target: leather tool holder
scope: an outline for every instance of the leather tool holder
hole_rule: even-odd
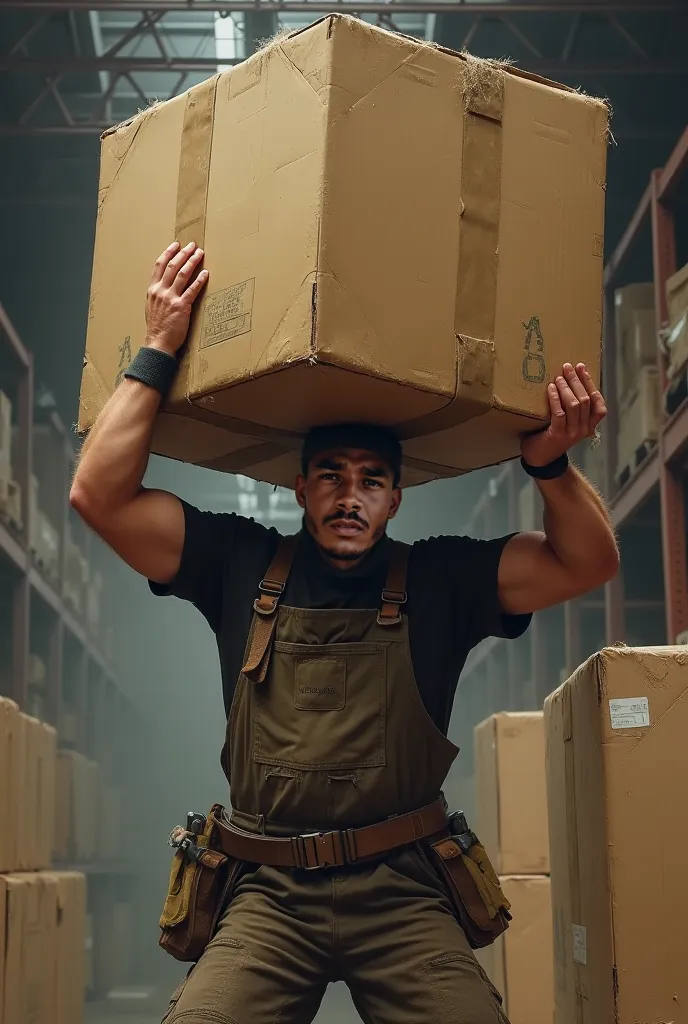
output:
[[[468,829],[463,814],[459,812],[449,817],[451,834],[431,843],[427,848],[432,862],[448,889],[458,918],[471,947],[475,949],[491,945],[508,927],[511,919],[510,904],[502,891],[499,880],[484,848],[473,832]]]
[[[222,912],[227,905],[242,862],[227,856],[219,850],[216,840],[215,814],[222,815],[224,809],[219,805],[214,805],[201,832],[191,838],[187,846],[176,850],[171,869],[168,893],[160,920],[161,935],[159,941],[160,946],[176,959],[185,962],[197,962],[216,931]]]

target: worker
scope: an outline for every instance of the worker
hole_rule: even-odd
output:
[[[606,412],[604,400],[584,365],[565,364],[548,388],[551,423],[522,440],[523,471],[535,479],[544,502],[544,530],[485,541],[458,536],[431,538],[406,548],[387,538],[387,526],[400,507],[401,446],[390,431],[364,424],[314,428],[307,436],[295,492],[305,517],[296,542],[285,543],[275,530],[239,516],[200,511],[171,494],[143,487],[156,415],[173,379],[194,303],[208,281],[201,248],[173,244],[159,257],[147,295],[145,343],[98,418],[83,448],[71,491],[71,503],[83,518],[157,593],[189,600],[204,615],[217,639],[228,722],[223,766],[231,785],[231,824],[269,851],[290,849],[293,866],[275,867],[273,851],[246,864],[207,947],[170,1003],[165,1024],[303,1024],[314,1018],[328,982],[343,979],[363,1020],[377,1024],[486,1024],[506,1021],[499,997],[478,963],[449,898],[448,890],[419,839],[433,827],[442,785],[458,750],[446,736],[458,678],[470,649],[488,635],[515,638],[526,630],[532,613],[597,589],[617,573],[618,553],[612,526],[598,493],[568,461],[567,450],[593,434]],[[370,826],[388,837],[388,849],[376,857],[358,860],[350,839]],[[284,837],[306,836],[285,845]]]

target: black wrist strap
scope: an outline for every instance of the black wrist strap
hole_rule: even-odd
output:
[[[524,471],[531,477],[537,480],[551,480],[561,477],[567,470],[569,466],[568,454],[564,453],[558,458],[547,465],[535,467],[528,464],[522,456],[521,460],[521,464]]]
[[[141,347],[124,374],[125,378],[137,380],[157,391],[164,397],[168,394],[177,372],[178,362],[175,356],[156,348],[148,347]]]

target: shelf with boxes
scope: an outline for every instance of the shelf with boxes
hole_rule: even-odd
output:
[[[83,878],[94,946],[92,991],[103,993],[111,982],[107,936],[116,905],[131,905],[132,870],[121,845],[122,808],[129,769],[122,751],[131,752],[139,719],[120,688],[114,664],[113,601],[108,584],[110,553],[69,508],[68,491],[76,454],[74,444],[55,413],[41,399],[35,400],[32,360],[0,306],[0,780],[0,815],[14,827],[3,829],[0,838],[0,901],[21,917],[22,900],[52,900],[52,877]],[[30,1019],[19,1007],[12,1019]],[[75,1024],[80,1018],[74,1013],[65,1020]]]
[[[0,305],[0,605],[3,609],[0,666],[0,692],[14,699],[24,709],[35,711],[56,727],[59,723],[61,703],[62,650],[74,641],[114,687],[116,683],[114,664],[114,634],[104,609],[108,596],[105,584],[109,552],[69,508],[68,493],[75,456],[74,445],[55,412],[34,400],[33,362]]]
[[[605,269],[604,386],[610,412],[603,433],[605,496],[610,500],[613,520],[621,535],[622,573],[606,587],[606,642],[674,643],[688,636],[688,567],[686,559],[686,523],[685,492],[688,457],[688,265],[677,267],[677,232],[688,230],[684,211],[673,200],[688,183],[688,126],[663,169],[655,170],[626,231]],[[630,593],[626,575],[631,561],[623,559],[624,548],[636,552],[638,540],[647,547],[649,533],[655,532],[653,556],[663,568],[663,585],[657,599],[663,606],[663,623],[659,629],[651,616],[646,627],[634,623],[629,602],[641,598]],[[628,279],[629,255],[649,236],[652,260],[652,281],[638,282]],[[653,561],[648,557],[646,564],[649,572]]]

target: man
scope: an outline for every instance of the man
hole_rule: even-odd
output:
[[[461,537],[434,538],[407,549],[388,540],[385,529],[400,507],[400,445],[388,431],[364,426],[315,429],[306,439],[295,495],[304,512],[304,528],[296,543],[282,542],[275,531],[236,516],[200,512],[170,494],[142,488],[154,421],[186,336],[192,305],[208,279],[199,248],[174,244],[157,261],[147,299],[147,342],[98,419],[84,448],[71,492],[72,503],[89,525],[160,594],[172,594],[195,603],[217,635],[229,729],[222,761],[231,784],[232,822],[270,852],[249,858],[215,936],[170,1005],[167,1024],[302,1024],[313,1019],[329,980],[345,979],[362,1019],[373,1024],[486,1024],[505,1020],[496,994],[479,967],[422,842],[389,843],[380,857],[361,858],[365,826],[414,827],[412,837],[423,838],[428,805],[436,808],[441,786],[457,751],[446,736],[456,684],[469,649],[489,634],[516,638],[527,628],[530,614],[599,587],[617,572],[618,555],[613,532],[598,494],[566,460],[567,449],[592,434],[607,410],[585,367],[567,364],[549,388],[551,425],[521,443],[525,470],[536,478],[545,503],[544,531],[483,542]],[[275,866],[276,839],[318,833],[292,843],[293,867]]]

